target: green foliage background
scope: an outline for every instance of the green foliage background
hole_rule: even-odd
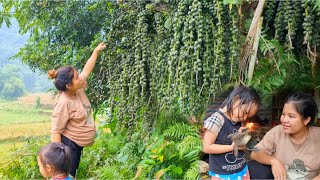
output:
[[[250,23],[256,2],[211,0],[189,0],[121,1],[2,1],[3,6],[0,23],[10,24],[9,19],[12,15],[18,20],[21,33],[30,33],[29,41],[16,56],[32,68],[43,71],[69,64],[81,69],[95,46],[101,41],[105,41],[108,47],[103,53],[89,81],[88,96],[98,113],[108,114],[108,119],[102,122],[102,129],[96,144],[91,148],[86,149],[80,169],[80,177],[86,178],[95,177],[109,179],[116,178],[164,178],[168,179],[179,178],[192,179],[198,176],[196,166],[201,147],[196,131],[200,124],[202,115],[206,107],[225,86],[236,83],[238,79],[238,64],[242,55],[241,51],[247,31],[245,21]],[[286,89],[301,90],[319,88],[319,59],[317,55],[320,43],[319,38],[320,16],[318,6],[319,2],[314,0],[288,1],[267,1],[264,11],[265,18],[253,80],[251,85],[260,91],[267,100],[274,94]],[[112,134],[104,133],[103,128],[110,128]],[[92,170],[87,167],[92,162],[96,169]],[[121,146],[117,149],[114,144]],[[9,13],[14,9],[14,13]]]

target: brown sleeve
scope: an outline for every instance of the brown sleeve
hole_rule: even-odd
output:
[[[51,132],[53,134],[62,134],[65,129],[67,123],[69,119],[70,113],[69,115],[68,104],[65,102],[58,102],[55,107],[53,113],[52,117]]]
[[[276,126],[267,132],[263,138],[255,147],[265,152],[269,155],[271,155],[275,152],[276,148],[276,143],[278,140],[278,135],[279,126]]]

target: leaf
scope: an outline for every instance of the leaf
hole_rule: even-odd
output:
[[[161,177],[162,176],[170,169],[166,168],[164,169],[162,169],[157,172],[155,178],[157,180],[159,180]]]
[[[284,79],[283,81],[282,77],[278,76],[273,76],[275,77],[271,77],[269,81],[271,85],[279,87],[277,86],[279,86],[283,84],[284,83]]]
[[[145,164],[152,165],[157,163],[153,160],[151,159],[150,159],[145,159],[141,161],[141,164]]]
[[[280,69],[281,73],[283,77],[286,77],[287,73],[286,69]]]
[[[319,12],[320,10],[320,0],[313,0],[315,5],[314,6],[313,10],[315,10],[317,7]]]
[[[154,159],[158,158],[158,155],[154,155],[150,156],[150,158]]]
[[[171,126],[163,132],[164,136],[172,139],[181,141],[181,140],[190,135],[196,137],[198,137],[198,131],[196,127],[188,124],[181,123],[177,123],[172,126]]]
[[[170,170],[173,172],[173,173],[181,175],[183,171],[181,167],[175,167]]]
[[[98,5],[99,4],[94,3],[96,4],[94,4],[90,6],[89,7],[88,9],[90,10],[88,11],[92,11],[96,9]]]
[[[191,180],[198,179],[200,178],[199,167],[199,161],[197,161],[193,162],[190,166],[190,167],[186,172],[184,175],[184,179],[187,180]],[[205,179],[207,178],[201,177]]]
[[[174,167],[176,166],[171,165],[166,168],[164,168],[156,172],[156,176],[155,179],[159,180],[166,172],[170,170]]]
[[[134,179],[138,178],[141,174],[143,167],[142,166],[138,166],[137,169],[138,169],[134,178]]]
[[[147,10],[152,11],[154,10],[154,4],[147,4],[145,7]]]
[[[164,156],[162,155],[157,158],[162,162],[163,162]]]
[[[241,4],[242,2],[242,0],[223,0],[223,4],[226,4],[224,5],[229,4]]]
[[[164,26],[166,29],[170,29],[171,27],[172,21],[171,17],[168,17],[165,22]]]
[[[198,149],[199,153],[201,151],[202,143],[200,139],[201,138],[191,136],[187,136],[187,137],[183,139],[183,141],[179,143],[177,147],[178,147],[180,155],[181,158],[185,158],[184,155],[187,154],[192,151],[196,149]]]

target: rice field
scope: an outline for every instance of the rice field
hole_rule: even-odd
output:
[[[37,94],[30,94],[24,97],[20,98],[15,101],[11,101],[0,99],[0,148],[0,166],[5,165],[10,156],[18,149],[22,147],[27,142],[29,137],[42,136],[49,135],[51,126],[51,116],[54,105],[57,99],[51,94],[47,93],[39,93]],[[41,107],[37,107],[36,98],[40,98]],[[104,119],[106,117],[100,115],[96,118],[100,119]],[[48,142],[50,141],[48,137]]]
[[[1,100],[0,98],[0,125],[3,125],[19,123],[40,122],[50,121],[50,118],[54,104],[55,100],[51,94],[43,94],[37,93],[39,94],[31,94],[21,98],[15,101]],[[37,107],[37,98],[41,99],[40,100],[40,107]]]
[[[24,97],[20,98],[15,101],[9,101],[0,99],[0,160],[1,164],[5,164],[5,160],[17,149],[21,148],[26,140],[27,142],[28,137],[41,136],[50,134],[51,115],[55,100],[51,94],[47,93],[39,93],[37,94],[31,94]],[[37,106],[37,98],[40,103],[41,106]]]

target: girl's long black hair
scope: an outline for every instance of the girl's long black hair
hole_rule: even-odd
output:
[[[62,143],[53,142],[41,148],[38,154],[42,164],[45,165],[49,165],[54,167],[55,172],[64,173],[68,174],[70,166],[71,160],[71,152],[70,148]]]
[[[227,112],[230,116],[233,112],[233,104],[237,98],[241,101],[240,102],[239,106],[241,106],[245,105],[245,108],[252,108],[250,107],[254,104],[257,105],[258,109],[259,109],[261,105],[261,101],[260,97],[256,91],[252,88],[245,86],[241,85],[233,90],[220,106],[220,108],[228,107],[227,108]]]

